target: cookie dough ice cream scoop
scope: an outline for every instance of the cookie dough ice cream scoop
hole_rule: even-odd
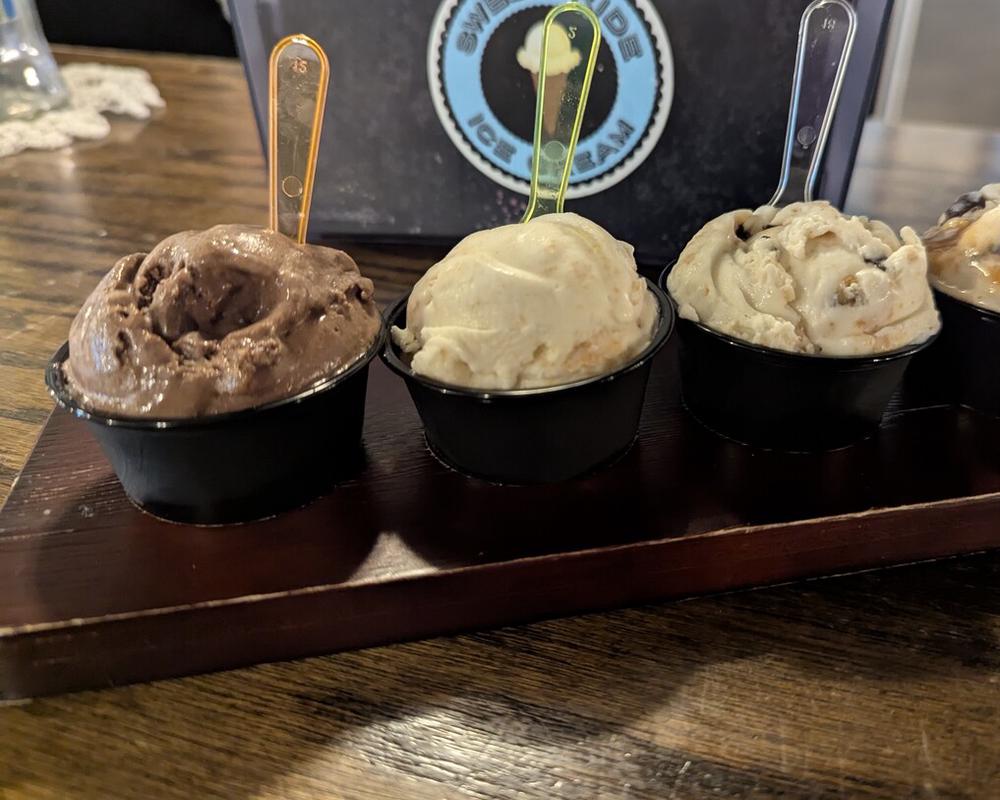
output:
[[[918,236],[906,227],[899,238],[885,223],[842,214],[825,201],[793,203],[780,210],[770,206],[727,213],[708,223],[683,250],[666,283],[679,308],[680,316],[750,343],[792,352],[832,356],[860,356],[888,352],[927,340],[939,330],[940,323],[927,280],[927,258]]]
[[[846,446],[876,431],[913,355],[931,342],[940,324],[927,281],[926,252],[914,232],[904,228],[900,238],[883,223],[845,215],[827,203],[812,197],[857,26],[857,14],[846,0],[812,0],[802,15],[780,183],[770,202],[754,211],[743,209],[722,214],[701,228],[662,279],[679,308],[680,360],[684,406],[711,430],[749,445],[799,452],[819,451]]]

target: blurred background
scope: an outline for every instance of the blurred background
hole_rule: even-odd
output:
[[[956,124],[1000,129],[1000,93],[996,86],[997,47],[1000,42],[1000,0],[896,0],[875,110],[876,115],[891,123],[906,121]]]
[[[1000,92],[996,91],[996,54],[1000,36],[1000,0],[896,0],[874,115],[890,123],[908,121],[964,125],[1000,129]],[[41,20],[50,42],[232,56],[236,53],[224,3],[214,0],[123,0],[100,3],[100,14],[93,13],[94,4],[70,0],[37,0]]]

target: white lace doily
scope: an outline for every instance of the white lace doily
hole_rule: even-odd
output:
[[[148,119],[152,109],[162,108],[165,104],[147,72],[138,68],[86,63],[67,65],[60,70],[69,94],[69,104],[61,109],[48,112],[34,119],[26,121],[9,121],[0,123],[0,158],[27,149],[57,149],[71,144],[74,139],[96,140],[106,137],[110,131],[110,124],[103,114],[107,113],[124,115],[139,119]]]

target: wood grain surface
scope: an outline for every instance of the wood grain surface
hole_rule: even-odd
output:
[[[1000,556],[977,557],[707,600],[607,614],[134,687],[72,695],[0,709],[0,797],[7,798],[656,798],[995,798],[1000,790]],[[216,60],[61,51],[63,59],[135,62],[150,69],[169,106],[150,123],[116,121],[111,139],[48,154],[29,153],[0,161],[0,407],[0,493],[5,496],[51,406],[41,381],[41,366],[64,337],[77,306],[118,255],[144,247],[178,229],[227,220],[265,221],[264,178],[259,146],[238,64]],[[878,213],[880,192],[898,176],[896,196],[924,223],[950,198],[939,198],[941,183],[974,187],[999,176],[997,139],[983,137],[978,155],[962,151],[951,160],[935,134],[913,129],[875,132],[862,154],[862,168],[879,171],[868,192],[852,192],[850,205]],[[351,249],[386,300],[411,282],[433,257],[406,249]],[[921,173],[920,163],[949,162]]]
[[[402,382],[377,360],[370,368],[364,458],[356,473],[311,504],[255,523],[210,529],[162,522],[132,506],[84,423],[58,411],[51,418],[0,515],[0,574],[13,576],[0,586],[0,701],[131,683],[650,602],[1000,548],[1000,420],[959,408],[922,405],[919,391],[903,392],[877,435],[848,449],[814,455],[759,451],[714,436],[686,413],[680,402],[676,342],[670,341],[654,361],[637,443],[613,465],[586,477],[547,485],[501,486],[466,477],[440,464],[425,447],[420,421]]]

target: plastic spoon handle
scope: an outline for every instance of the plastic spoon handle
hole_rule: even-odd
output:
[[[301,243],[305,242],[329,76],[329,63],[323,49],[308,36],[298,34],[281,39],[271,52],[269,67],[269,166],[270,228]]]
[[[783,206],[793,202],[811,200],[828,134],[834,116],[856,32],[857,17],[852,5],[844,0],[813,0],[806,9],[801,21],[781,176],[778,188],[768,205]]]
[[[579,135],[601,40],[600,22],[592,10],[578,2],[570,2],[554,7],[544,20],[541,57],[537,77],[536,112],[529,202],[522,223],[542,214],[561,212],[572,168],[572,160]],[[553,114],[553,92],[561,93],[557,113]]]

